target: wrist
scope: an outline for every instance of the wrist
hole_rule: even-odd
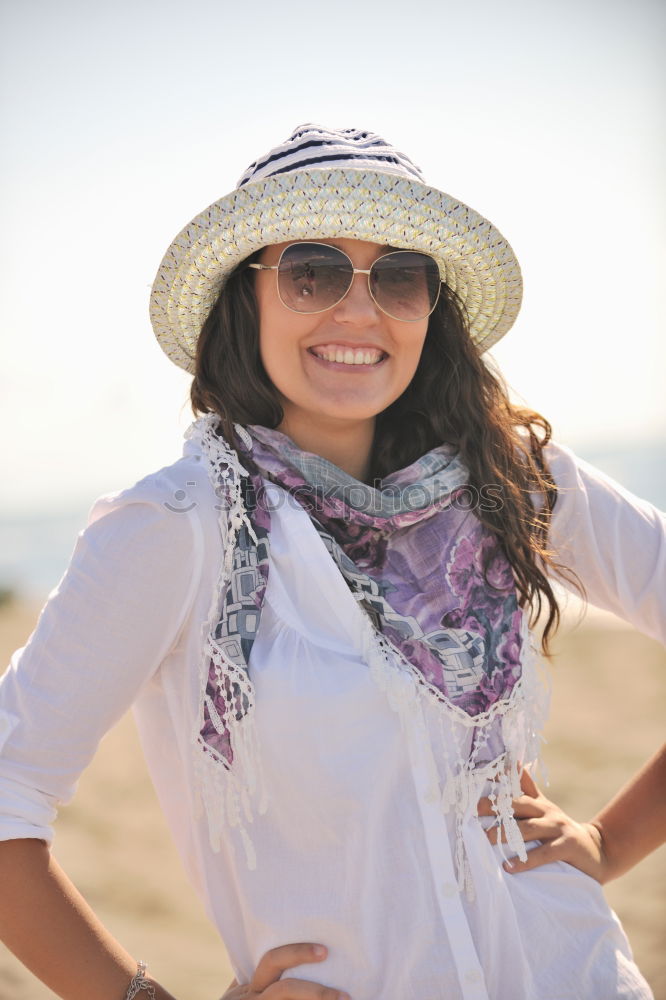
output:
[[[125,1000],[136,1000],[141,993],[141,1000],[157,1000],[155,986],[146,976],[146,963],[140,960],[137,965],[137,969],[128,986],[125,996]]]
[[[585,824],[598,850],[599,864],[599,874],[597,880],[603,885],[620,875],[622,871],[616,870],[612,857],[611,857],[603,823],[599,819],[595,818]]]
[[[124,1000],[175,1000],[172,994],[163,988],[159,983],[146,973],[146,964],[140,960],[137,964],[137,968],[128,985],[124,996]]]

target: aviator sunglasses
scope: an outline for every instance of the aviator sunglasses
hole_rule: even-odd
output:
[[[422,252],[399,250],[388,253],[376,259],[368,270],[355,268],[349,256],[337,247],[314,242],[301,242],[287,246],[282,252],[276,265],[252,263],[247,266],[259,270],[273,270],[277,272],[277,289],[280,300],[285,307],[294,312],[310,314],[326,311],[341,302],[349,292],[355,274],[367,274],[369,293],[378,308],[391,318],[407,322],[415,322],[427,318],[435,308],[440,294],[441,280],[438,266],[434,258]]]

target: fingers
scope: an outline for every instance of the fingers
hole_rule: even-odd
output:
[[[551,862],[563,861],[602,883],[607,880],[608,864],[599,832],[592,824],[578,823],[564,812],[560,807],[542,794],[527,771],[521,773],[522,795],[512,800],[513,815],[524,844],[538,842],[527,854],[526,862],[515,857],[503,864],[504,870],[511,874],[530,870]],[[490,844],[497,845],[499,835],[502,842],[507,842],[505,824],[500,824],[490,798],[479,799],[478,816],[495,816],[496,821],[489,829],[485,829],[485,834]]]
[[[348,996],[337,989],[304,980],[280,978],[283,972],[298,965],[321,961],[327,956],[328,950],[324,945],[309,943],[294,943],[276,947],[265,953],[260,960],[248,988],[248,996],[259,993],[268,1000],[317,1000],[349,1000]]]
[[[524,795],[512,800],[512,810],[516,818],[525,819],[539,817],[545,814],[544,805],[545,801],[541,795],[537,798],[528,795]],[[496,813],[489,798],[483,798],[478,801],[477,808],[477,814],[480,816],[496,816]]]
[[[484,797],[477,802],[477,814],[480,816],[491,816],[495,815],[490,798]]]
[[[559,860],[562,860],[561,855],[557,841],[549,841],[539,846],[534,848],[527,852],[527,859],[523,863],[517,856],[510,859],[510,861],[505,861],[502,866],[505,871],[510,874],[515,874],[533,869],[547,863]]]
[[[538,810],[532,813],[533,803],[529,801],[542,797],[541,793],[528,771],[524,768],[521,774],[520,785],[524,794],[513,800],[514,813],[516,810],[516,805],[520,805],[523,810],[523,815],[539,815]],[[481,816],[489,816],[495,814],[490,798],[486,797],[481,797],[477,804],[477,814]]]
[[[535,840],[551,839],[558,836],[561,832],[561,827],[556,824],[537,819],[517,820],[517,825],[522,838],[524,842]],[[491,844],[498,844],[498,826],[494,826],[486,831],[486,836]],[[502,826],[501,842],[506,844],[507,840],[504,826]]]
[[[540,794],[539,789],[538,789],[529,772],[525,769],[523,769],[520,782],[521,788],[526,795],[533,798],[537,798]]]
[[[289,969],[299,965],[323,960],[328,954],[327,948],[323,945],[311,943],[291,943],[270,949],[263,955],[258,964],[250,984],[253,990],[260,992],[279,980],[282,973]]]

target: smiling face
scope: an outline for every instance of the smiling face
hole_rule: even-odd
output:
[[[342,301],[324,312],[309,314],[296,313],[286,308],[279,299],[275,271],[256,271],[255,291],[259,314],[260,356],[267,374],[279,394],[284,411],[284,418],[279,428],[298,442],[300,429],[306,427],[309,441],[318,427],[328,434],[337,427],[342,431],[351,427],[374,426],[375,418],[402,394],[413,378],[419,361],[428,326],[428,319],[407,322],[391,318],[378,308],[369,293],[367,275],[355,274],[350,291]],[[389,251],[385,246],[351,239],[327,239],[318,241],[340,248],[350,257],[355,268],[368,269],[375,260]],[[261,264],[275,265],[288,243],[266,247],[258,259]]]

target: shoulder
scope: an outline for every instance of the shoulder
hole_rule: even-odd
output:
[[[128,547],[139,542],[142,549],[169,545],[175,554],[199,547],[210,533],[216,533],[219,511],[219,504],[199,448],[186,446],[185,454],[173,463],[153,471],[125,488],[99,496],[91,506],[84,534],[104,538],[108,546]]]
[[[654,505],[638,496],[610,475],[578,455],[575,451],[559,442],[550,441],[544,450],[544,456],[559,492],[564,495],[577,493],[594,494],[598,497],[605,497],[610,501],[627,503],[632,506],[655,510]]]
[[[636,495],[612,477],[578,455],[571,448],[556,442],[549,442],[544,451],[544,457],[557,488],[557,498],[553,514],[552,526],[556,536],[575,534],[584,528],[600,537],[604,534],[625,534],[637,541],[639,537],[650,538],[653,545],[659,537],[661,545],[666,531],[666,515],[647,500]]]
[[[556,440],[551,439],[542,447],[542,459],[546,470],[551,476],[557,489],[558,503],[569,496],[573,498],[588,491],[624,499],[635,504],[647,503],[632,493],[606,473],[578,455],[573,449]],[[530,447],[527,432],[522,428],[518,428],[518,435],[523,452],[528,455]]]
[[[163,510],[177,509],[184,511],[196,500],[201,498],[201,494],[212,490],[199,453],[185,455],[170,465],[150,472],[133,484],[119,490],[102,495],[95,500],[92,510],[102,514],[104,510],[134,504],[141,504]]]

